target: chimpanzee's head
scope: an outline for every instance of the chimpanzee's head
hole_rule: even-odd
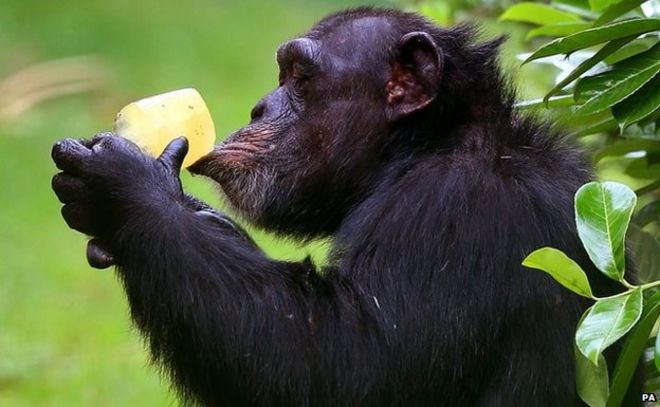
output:
[[[436,144],[448,120],[459,121],[456,102],[471,84],[474,71],[492,59],[496,45],[468,47],[472,32],[468,28],[442,29],[415,14],[367,8],[361,8],[329,16],[317,24],[305,35],[285,43],[276,51],[279,68],[279,86],[256,104],[251,113],[251,123],[236,132],[190,169],[194,172],[209,176],[218,182],[234,208],[248,219],[260,226],[309,238],[333,233],[349,209],[361,200],[377,183],[379,174],[390,160]]]

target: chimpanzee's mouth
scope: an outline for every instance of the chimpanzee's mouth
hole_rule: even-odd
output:
[[[207,176],[219,181],[226,173],[244,170],[252,168],[256,165],[259,159],[257,158],[273,150],[274,143],[272,143],[273,135],[277,129],[271,125],[248,125],[229,135],[225,141],[218,145],[209,153],[202,157],[188,169],[193,173]]]
[[[234,141],[231,142],[225,142],[218,145],[210,152],[195,162],[188,168],[191,173],[208,176],[217,180],[225,170],[245,167],[248,160],[262,149],[253,143]]]

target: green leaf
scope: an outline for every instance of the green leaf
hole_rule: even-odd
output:
[[[594,298],[586,275],[579,265],[567,256],[562,251],[549,247],[544,247],[534,251],[525,258],[522,263],[524,266],[544,271],[562,285],[572,291],[582,296],[589,298]]]
[[[647,341],[655,323],[660,315],[660,293],[656,293],[650,298],[644,300],[644,312],[639,322],[631,331],[624,343],[618,358],[612,377],[610,389],[610,394],[607,405],[609,407],[619,407],[621,404],[626,394],[632,378],[637,368],[638,362],[646,346]]]
[[[576,384],[577,392],[581,399],[590,407],[605,407],[609,394],[609,382],[607,365],[602,354],[599,357],[598,365],[593,364],[575,347],[576,369]]]
[[[602,13],[594,23],[595,26],[599,26],[613,20],[618,17],[639,6],[647,0],[625,0],[614,3]]]
[[[635,158],[630,161],[626,166],[624,172],[625,174],[638,179],[660,179],[660,163],[651,164],[648,155],[643,157]]]
[[[642,311],[642,290],[638,288],[622,296],[599,300],[588,310],[586,316],[578,327],[576,334],[576,344],[581,353],[597,366],[599,362],[599,357],[604,350],[615,342],[628,332],[640,318]]]
[[[633,222],[640,227],[643,227],[652,222],[656,222],[660,223],[660,199],[659,199],[645,205],[637,212],[633,218]]]
[[[660,30],[660,19],[652,18],[642,18],[638,19],[616,22],[602,26],[585,30],[553,41],[540,48],[524,61],[523,64],[536,59],[558,54],[568,54],[577,50],[600,44],[609,41],[634,35],[639,35],[648,32]]]
[[[624,257],[625,247],[624,243],[625,235],[637,197],[633,191],[623,184],[612,182],[592,182],[582,186],[575,194],[575,207],[577,228],[579,236],[591,260],[601,272],[612,279],[622,281],[625,270],[625,261]]]
[[[540,25],[554,24],[567,22],[581,21],[579,17],[570,13],[561,11],[542,3],[524,2],[514,5],[505,11],[499,18],[500,21],[514,21],[530,23]]]
[[[586,136],[588,135],[608,132],[615,129],[617,126],[617,121],[611,117],[607,117],[599,121],[588,126],[581,128],[574,134],[578,137]]]
[[[624,60],[641,53],[646,51],[650,49],[654,44],[648,44],[646,39],[640,39],[639,36],[636,40],[618,50],[614,53],[608,57],[604,59],[604,62],[609,65],[614,65]]]
[[[611,70],[596,75],[582,78],[577,82],[574,93],[576,101],[587,99],[592,99],[610,90],[618,84],[626,81],[638,74],[642,71],[657,66],[660,60],[660,42],[648,50],[621,61],[612,66]]]
[[[561,37],[573,34],[591,27],[591,23],[583,22],[566,22],[562,23],[552,24],[542,26],[529,31],[526,37],[526,41],[537,37],[542,36]]]
[[[611,112],[602,112],[593,115],[583,116],[578,117],[571,114],[567,114],[563,116],[558,118],[558,122],[560,126],[564,127],[573,128],[582,128],[596,124],[601,122],[606,119],[610,119],[614,120],[610,113]],[[616,129],[616,123],[615,126]]]
[[[594,156],[594,162],[599,162],[602,158],[610,156],[622,156],[630,152],[637,151],[656,152],[660,151],[660,142],[644,139],[621,139],[621,140],[608,145],[597,152]]]
[[[584,61],[579,65],[568,75],[551,89],[544,98],[544,100],[563,89],[568,84],[572,82],[604,59],[629,42],[636,38],[636,36],[630,36],[610,41],[591,57]]]
[[[608,133],[618,128],[618,124],[609,111],[606,111],[592,115],[584,116],[576,116],[572,114],[565,114],[558,118],[557,123],[561,128],[570,128],[575,130],[569,135],[576,137],[580,137],[598,133]]]
[[[639,71],[631,72],[623,79],[616,83],[611,87],[604,91],[595,95],[578,108],[575,114],[590,114],[600,112],[629,97],[660,72],[660,58],[652,65]]]
[[[571,106],[575,104],[575,102],[572,95],[562,95],[558,96],[552,97],[545,101],[541,98],[522,101],[515,104],[515,107],[522,109],[532,109],[542,107],[550,108]]]
[[[660,108],[660,76],[656,76],[635,93],[621,102],[613,106],[612,113],[620,125],[622,129],[647,117]]]
[[[619,0],[589,0],[589,2],[590,6],[593,11],[601,11],[612,5],[612,4],[617,2]]]
[[[640,282],[645,283],[653,282],[660,279],[660,243],[657,238],[650,233],[635,225],[631,225],[630,234],[631,249],[635,263],[638,278]]]

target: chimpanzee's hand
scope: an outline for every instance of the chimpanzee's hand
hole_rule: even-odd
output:
[[[179,138],[172,141],[158,159],[147,156],[134,144],[124,138],[108,133],[103,133],[90,140],[64,139],[53,145],[52,156],[56,166],[63,171],[52,178],[52,186],[58,198],[64,204],[61,213],[69,227],[93,237],[88,244],[87,257],[91,266],[106,269],[118,260],[113,257],[115,235],[128,222],[155,216],[152,212],[182,202],[184,198],[179,177],[180,168],[188,149],[186,138]]]

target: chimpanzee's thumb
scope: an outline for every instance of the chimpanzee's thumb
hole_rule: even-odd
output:
[[[159,159],[168,170],[177,175],[180,173],[181,167],[188,150],[188,140],[184,137],[180,137],[171,141],[160,156]]]

